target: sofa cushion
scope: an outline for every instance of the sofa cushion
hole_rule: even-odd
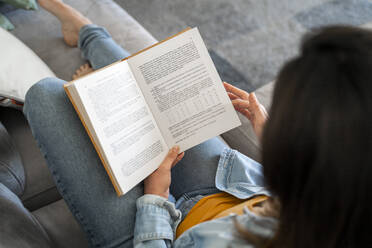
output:
[[[43,157],[33,137],[27,122],[22,112],[14,109],[0,107],[0,120],[6,128],[16,148],[19,152],[21,156],[23,166],[25,171],[26,181],[24,193],[21,198],[25,207],[31,211],[50,203],[58,200],[61,198],[55,186],[54,182]]]
[[[37,5],[36,0],[0,0],[0,2],[3,2],[11,5],[18,8],[21,8],[29,10],[33,10],[37,9]]]
[[[22,163],[21,158],[7,131],[0,121],[0,155],[1,153],[0,160],[0,182],[6,186],[12,191],[19,196],[23,194],[25,183],[25,178],[24,169]]]
[[[85,237],[84,233],[77,222],[74,217],[69,210],[64,200],[60,200],[52,204],[46,206],[37,210],[32,213],[44,228],[53,243],[55,248],[66,248],[77,247],[81,248],[88,247],[88,242]]]
[[[0,29],[0,53],[3,59],[0,60],[0,96],[3,96],[23,102],[27,90],[36,82],[42,79],[42,78],[54,76],[53,72],[45,64],[35,53],[9,32],[3,29]]]
[[[6,30],[13,30],[14,28],[13,24],[3,15],[0,12],[0,27]]]
[[[6,187],[0,183],[0,238],[0,247],[24,247],[22,248],[35,247],[39,248],[48,247],[54,247],[46,232],[40,224],[34,217],[22,204],[18,197],[14,194]]]
[[[8,17],[17,28],[12,32],[16,36],[32,49],[37,55],[43,59],[59,78],[69,81],[76,69],[86,62],[82,59],[78,48],[74,48],[68,47],[63,41],[59,21],[53,16],[41,8],[38,11],[28,12],[17,10],[7,13]],[[96,24],[103,26],[112,34],[115,41],[131,53],[138,51],[155,43],[156,41],[145,29],[124,10],[114,2],[110,0],[65,0],[64,2],[79,10]]]

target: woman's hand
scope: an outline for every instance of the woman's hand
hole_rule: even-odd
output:
[[[152,194],[160,196],[168,199],[169,193],[169,189],[171,182],[171,169],[184,157],[184,152],[179,154],[179,146],[175,146],[171,149],[170,149],[167,155],[159,167],[149,176],[144,180],[144,194]]]
[[[228,83],[224,82],[224,86],[228,94],[229,98],[230,98],[235,109],[249,119],[257,136],[259,140],[261,140],[262,132],[263,128],[268,116],[266,109],[259,102],[254,93],[248,93]]]

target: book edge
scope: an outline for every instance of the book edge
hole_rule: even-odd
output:
[[[76,105],[68,89],[68,87],[70,84],[69,85],[65,84],[64,89],[77,114],[78,114],[79,118],[85,129],[97,153],[109,177],[118,196],[120,196],[124,195],[123,191],[121,190],[119,185],[116,179],[112,174],[113,174],[111,170],[103,158],[102,154],[99,150],[97,145],[94,140],[92,135],[83,119],[81,114]]]

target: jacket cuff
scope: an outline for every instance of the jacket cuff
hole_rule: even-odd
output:
[[[139,198],[138,198],[136,203],[137,209],[135,226],[134,235],[134,245],[144,241],[162,239],[173,241],[176,229],[181,220],[181,212],[175,208],[175,205],[164,198],[156,195],[147,194]]]
[[[267,190],[264,184],[263,168],[261,164],[235,150],[229,148],[225,148],[221,154],[217,169],[216,176],[215,180],[216,186],[219,190],[226,192],[240,199],[247,199],[252,197],[256,195],[266,195],[270,196],[270,194]]]

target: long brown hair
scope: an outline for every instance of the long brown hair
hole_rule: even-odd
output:
[[[314,31],[305,37],[302,44],[300,55],[286,64],[279,74],[275,87],[270,117],[263,132],[262,156],[266,185],[281,204],[278,230],[271,242],[264,242],[267,247],[305,248],[324,247],[364,247],[372,242],[370,235],[372,216],[372,47],[372,32],[359,28],[343,26],[333,26]]]

